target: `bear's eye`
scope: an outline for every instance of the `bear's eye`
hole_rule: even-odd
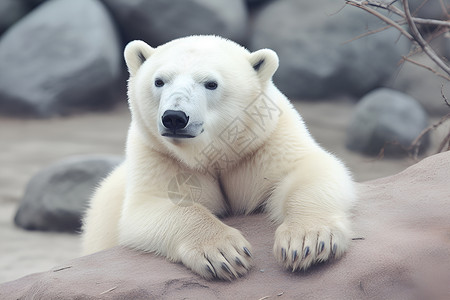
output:
[[[209,81],[204,84],[205,88],[211,90],[215,90],[218,86],[217,82],[213,81]]]
[[[162,79],[157,78],[154,83],[156,87],[160,87],[164,86],[165,83],[164,82]]]

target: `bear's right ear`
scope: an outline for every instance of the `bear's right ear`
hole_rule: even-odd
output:
[[[277,69],[279,64],[279,60],[277,54],[273,50],[267,49],[261,49],[250,54],[250,58],[249,60],[251,65],[258,75],[261,82],[266,82],[271,79]]]
[[[131,76],[134,76],[143,63],[152,55],[155,49],[150,46],[144,42],[139,40],[135,40],[127,44],[124,51],[124,56],[127,67],[129,72]]]

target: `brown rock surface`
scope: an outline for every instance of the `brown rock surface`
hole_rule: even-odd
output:
[[[350,249],[342,259],[317,266],[306,272],[294,273],[282,270],[272,256],[273,235],[275,228],[263,215],[228,218],[226,222],[242,231],[253,246],[255,265],[248,275],[232,282],[206,281],[195,275],[181,265],[168,262],[163,258],[119,248],[112,249],[76,259],[46,272],[34,274],[0,285],[0,299],[205,299],[283,299],[450,299],[450,187],[449,182],[450,152],[432,156],[396,175],[359,184],[360,201],[354,213],[354,239]]]

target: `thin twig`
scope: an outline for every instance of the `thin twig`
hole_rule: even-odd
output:
[[[436,75],[449,81],[450,81],[450,76],[445,75],[440,73],[434,69],[428,66],[413,60],[405,56],[402,56],[403,59],[409,62],[426,69],[430,71]]]
[[[57,272],[68,269],[74,267],[72,266],[67,266],[63,267],[53,270],[53,272]]]
[[[448,114],[444,116],[436,123],[429,126],[422,131],[419,135],[412,143],[411,146],[412,144],[411,148],[421,140],[425,134],[432,130],[434,130],[441,125],[450,118],[450,113],[448,113]]]
[[[379,32],[386,30],[393,27],[391,25],[387,25],[387,26],[379,28],[379,29],[369,31],[362,34],[356,37],[344,42],[343,44],[346,44],[362,38]]]
[[[438,149],[437,152],[438,153],[442,152],[442,151],[447,143],[448,143],[447,151],[448,149],[449,151],[450,145],[450,132],[449,132],[446,137],[442,140],[441,144],[440,144]]]
[[[443,0],[439,0],[440,2],[441,7],[443,12],[444,12],[446,18],[448,19],[449,17],[449,13],[448,13],[446,5],[445,5]]]
[[[427,4],[428,0],[423,0],[416,8],[414,12],[413,11],[413,15],[417,15],[420,10]]]
[[[115,290],[116,288],[117,290],[117,286],[114,286],[114,287],[107,290],[99,294],[99,295],[103,295],[110,292]]]
[[[448,100],[443,91],[444,85],[443,83],[441,86],[441,91],[442,99],[443,97],[445,104],[446,102],[446,105],[450,107],[450,104]]]
[[[442,125],[445,122],[450,119],[450,113],[448,113],[448,114],[444,116],[436,123],[429,126],[422,131],[411,144],[406,150],[409,151],[415,150],[414,158],[417,158],[417,153],[419,148],[421,144],[421,140],[423,139],[426,134]],[[441,152],[446,143],[445,141],[449,142],[448,141],[449,138],[450,140],[450,131],[449,134],[441,143],[441,144],[438,149],[437,153]]]

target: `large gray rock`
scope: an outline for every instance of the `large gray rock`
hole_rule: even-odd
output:
[[[0,284],[0,298],[5,300],[26,299],[242,299],[275,299],[279,300],[296,299],[449,299],[450,257],[449,237],[450,219],[450,190],[448,186],[448,171],[450,167],[450,152],[430,157],[397,175],[359,184],[358,189],[360,199],[353,215],[353,238],[348,251],[343,258],[318,265],[305,272],[292,273],[283,269],[274,259],[272,252],[275,227],[264,215],[234,216],[224,221],[228,224],[241,230],[251,244],[255,265],[247,275],[232,282],[207,281],[194,274],[182,265],[169,262],[163,257],[122,248],[115,248],[73,260],[47,271],[30,275],[14,281]]]
[[[102,4],[96,0],[51,0],[41,5],[13,26],[2,37],[0,41],[0,97],[0,112],[8,114],[27,114],[40,117],[45,117],[88,109],[109,106],[115,94],[115,87],[121,73],[121,47],[112,21]]]
[[[339,94],[347,94],[359,96],[381,85],[396,69],[401,56],[408,54],[410,42],[403,38],[399,38],[398,30],[392,29],[351,41],[355,38],[371,29],[375,29],[385,26],[379,19],[366,12],[351,6],[344,6],[344,1],[326,0],[307,1],[289,0],[279,0],[271,3],[263,8],[255,17],[250,45],[252,50],[263,48],[271,48],[278,53],[280,60],[280,66],[274,77],[274,81],[285,94],[292,98],[312,98],[333,97]]]
[[[29,8],[23,0],[2,0],[0,3],[0,35],[9,27],[26,14],[29,10]]]
[[[137,39],[144,40],[153,46],[157,46],[173,39],[185,36],[197,34],[216,34],[240,42],[245,40],[247,32],[247,18],[245,5],[243,0],[174,0],[170,1],[162,0],[136,0],[132,1],[126,0],[102,0],[111,11],[123,33],[125,41]]]
[[[364,96],[357,105],[348,129],[347,146],[349,149],[371,155],[379,154],[384,147],[384,154],[406,154],[406,150],[411,144],[428,125],[428,117],[426,113],[419,103],[414,99],[407,95],[397,91],[385,88],[380,88]],[[422,143],[422,150],[426,147],[428,142],[426,137]]]
[[[31,179],[26,188],[25,194],[20,204],[14,220],[17,225],[25,229],[32,230],[38,230],[65,231],[74,232],[80,230],[82,215],[87,207],[88,201],[99,182],[111,172],[113,168],[122,161],[122,157],[112,156],[82,156],[78,157],[74,157],[61,161],[49,166],[38,173]]]

